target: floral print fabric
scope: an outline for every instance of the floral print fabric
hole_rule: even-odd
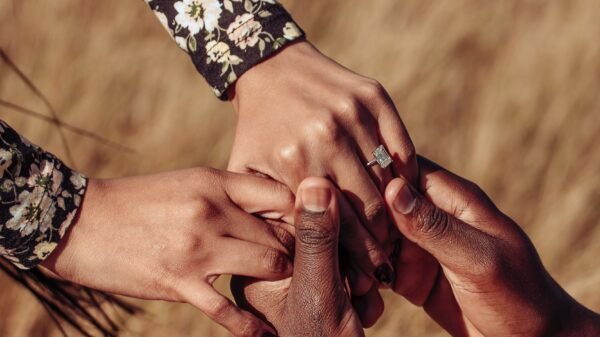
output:
[[[0,254],[18,267],[24,269],[32,268],[45,259],[56,247],[58,242],[64,235],[76,214],[86,187],[87,181],[85,177],[69,168],[54,156],[29,142],[4,122],[0,120]]]
[[[160,21],[181,48],[190,55],[195,66],[211,86],[216,95],[223,99],[227,89],[244,72],[288,43],[304,36],[304,34],[281,5],[273,0],[146,0]]]

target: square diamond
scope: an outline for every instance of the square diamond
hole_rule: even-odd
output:
[[[373,154],[379,165],[383,168],[385,168],[390,165],[393,161],[391,157],[383,145],[379,145],[373,152]]]

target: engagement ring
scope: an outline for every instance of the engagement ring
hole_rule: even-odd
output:
[[[388,152],[383,145],[379,145],[372,153],[374,157],[373,159],[369,161],[366,165],[368,167],[378,164],[381,168],[385,168],[390,165],[393,161],[393,160]]]

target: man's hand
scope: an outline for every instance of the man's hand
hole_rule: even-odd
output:
[[[300,336],[311,337],[346,337],[365,336],[357,313],[353,309],[341,278],[338,253],[339,219],[338,192],[327,180],[320,178],[310,178],[301,183],[296,200],[296,239],[293,277],[281,281],[269,282],[238,277],[232,278],[232,292],[240,306],[262,317],[273,325],[280,337],[296,337]],[[384,309],[380,301],[380,307],[370,309],[380,313]]]
[[[358,272],[352,280],[354,294],[362,294],[369,290],[373,279],[389,285],[392,280],[392,269],[384,249],[391,253],[389,220],[381,192],[396,173],[416,180],[417,170],[414,147],[393,103],[383,87],[375,81],[352,72],[322,54],[308,42],[304,41],[288,46],[273,57],[254,67],[239,78],[231,95],[232,101],[239,118],[229,168],[238,172],[259,172],[285,184],[294,192],[302,180],[310,176],[329,177],[345,194],[339,201],[343,227],[341,242],[351,257]],[[380,144],[384,144],[394,159],[394,164],[384,170],[377,166],[366,168],[365,163],[372,158],[372,152]]]
[[[432,254],[442,267],[433,282],[423,282],[423,288],[415,292],[427,294],[424,307],[428,314],[453,335],[458,336],[600,336],[600,318],[579,304],[564,291],[545,270],[532,243],[516,223],[499,211],[488,197],[476,185],[453,174],[424,159],[418,158],[421,170],[420,193],[402,178],[394,179],[386,188],[386,200],[394,221],[404,236]],[[400,272],[396,278],[412,277]]]

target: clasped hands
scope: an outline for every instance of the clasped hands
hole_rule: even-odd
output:
[[[567,295],[545,271],[529,239],[515,223],[499,211],[479,188],[418,156],[393,104],[381,85],[341,67],[304,41],[290,46],[241,76],[229,94],[239,118],[229,169],[237,173],[198,168],[147,176],[105,180],[90,179],[78,216],[54,253],[42,264],[53,273],[66,280],[111,293],[140,298],[190,303],[237,336],[363,336],[363,327],[372,326],[384,311],[379,289],[386,286],[422,308],[445,329],[455,336],[580,336],[600,334],[597,316]],[[391,168],[364,167],[377,145],[384,144],[395,160]],[[239,307],[211,287],[216,278],[224,274],[235,275],[231,285]]]
[[[400,254],[395,265],[408,268],[397,269],[393,289],[397,293],[407,292],[406,284],[425,268],[435,269],[423,273],[432,279],[418,284],[413,283],[409,293],[427,294],[420,304],[428,315],[454,336],[596,336],[600,330],[598,316],[576,302],[546,272],[530,241],[517,224],[497,209],[489,198],[474,184],[451,173],[426,159],[419,157],[421,176],[417,189],[402,178],[393,179],[386,188],[385,199],[394,224],[406,238],[403,244],[417,245],[425,251],[435,263],[418,264],[422,258]],[[278,281],[264,281],[243,277],[234,277],[231,284],[233,293],[240,306],[263,318],[274,326],[280,336],[364,336],[363,326],[371,324],[384,310],[380,303],[353,302],[341,269],[338,243],[345,224],[340,224],[339,191],[325,178],[309,178],[301,183],[296,199],[295,209],[296,241],[294,251],[293,277]]]

